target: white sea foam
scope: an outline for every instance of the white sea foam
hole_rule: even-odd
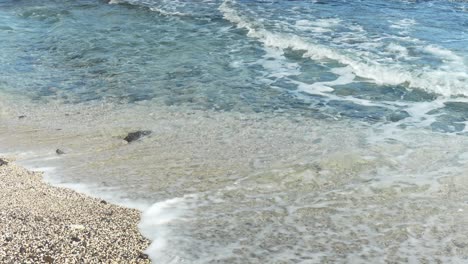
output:
[[[147,6],[150,10],[158,13],[163,16],[181,16],[179,17],[191,16],[190,14],[177,11],[177,9],[184,6],[186,4],[183,2],[171,0],[173,1],[169,1],[165,0],[158,2],[147,1],[129,0],[110,0],[108,4],[117,4],[128,3],[136,5],[140,5]]]
[[[417,24],[417,23],[414,19],[410,19],[407,18],[396,21],[390,21],[391,25],[390,27],[392,28],[401,29],[402,31],[402,33],[407,33],[413,26]]]
[[[266,47],[265,49],[266,53],[261,60],[255,62],[261,65],[268,71],[268,77],[279,78],[290,76],[298,75],[301,73],[299,64],[292,62],[288,62],[284,56],[284,52],[279,49],[271,47]]]
[[[453,66],[453,69],[457,69],[454,67],[459,67],[463,68],[461,70],[465,69],[466,70],[468,69],[466,65],[464,65],[464,59],[460,56],[456,54],[452,51],[438,47],[434,45],[428,45],[423,48],[424,51],[432,54],[437,56],[451,65],[449,66]]]
[[[365,58],[356,58],[345,52],[338,50],[306,40],[299,36],[286,33],[272,32],[263,28],[261,24],[254,22],[243,16],[232,6],[235,2],[231,0],[226,0],[219,8],[225,19],[233,23],[239,28],[247,29],[247,35],[258,40],[268,47],[274,47],[282,49],[289,49],[305,51],[303,57],[308,57],[314,60],[332,60],[340,63],[349,66],[353,73],[360,77],[368,79],[379,85],[406,85],[411,88],[417,88],[447,96],[463,95],[468,96],[467,81],[468,83],[468,75],[467,66],[457,60],[457,65],[462,67],[453,68],[449,63],[436,69],[424,68],[408,68],[403,65],[397,64],[387,65],[374,60],[369,60]],[[429,46],[428,51],[447,56],[452,59],[457,57],[452,53],[442,52]]]
[[[324,82],[316,82],[312,84],[300,83],[298,81],[298,88],[303,91],[309,93],[314,94],[333,91],[332,86],[337,85],[343,85],[347,84],[352,83],[355,77],[352,71],[349,67],[344,67],[342,68],[335,68],[331,70],[331,71],[339,76],[336,80],[332,81]]]
[[[168,239],[172,236],[170,227],[168,226],[175,221],[181,221],[184,214],[184,210],[187,210],[185,203],[184,198],[174,198],[159,202],[152,205],[143,212],[141,222],[139,223],[139,227],[143,235],[152,241],[146,252],[150,257],[154,263],[166,263],[164,264],[178,263],[181,261],[180,257],[172,250],[168,246]],[[175,245],[169,245],[172,248]]]
[[[112,4],[120,4],[126,2],[122,0],[111,0],[107,3]]]
[[[309,20],[299,20],[295,22],[295,27],[298,29],[306,31],[308,30],[320,33],[321,32],[329,32],[333,30],[333,28],[340,24],[341,20],[337,18],[332,18],[328,19],[318,19],[313,21]]]
[[[164,16],[191,16],[188,14],[176,11],[168,11],[161,8],[155,7],[150,7],[150,11],[151,10],[160,14]]]
[[[401,45],[399,45],[395,43],[389,43],[391,44],[387,45],[386,50],[397,55],[398,59],[399,58],[407,59],[409,55],[408,53],[408,49],[405,47]]]

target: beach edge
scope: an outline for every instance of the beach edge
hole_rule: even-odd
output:
[[[9,160],[0,158],[0,219],[3,224],[0,230],[0,263],[13,263],[18,260],[24,263],[71,263],[75,262],[96,263],[151,263],[144,251],[150,245],[150,241],[141,234],[138,228],[141,217],[141,211],[109,203],[104,200],[92,197],[68,188],[54,186],[46,182],[43,178],[43,173],[30,171]]]

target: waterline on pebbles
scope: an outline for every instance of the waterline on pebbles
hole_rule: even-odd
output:
[[[137,227],[140,217],[140,211],[111,204],[103,200],[92,198],[69,189],[51,186],[43,182],[41,173],[28,171],[10,162],[0,166],[0,217],[2,224],[0,231],[0,263],[73,263],[77,262],[86,263],[150,263],[147,255],[142,252],[149,246],[149,241],[140,234]]]

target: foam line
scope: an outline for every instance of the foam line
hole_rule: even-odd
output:
[[[145,237],[149,238],[152,242],[146,252],[150,257],[154,263],[167,263],[165,264],[177,263],[180,261],[180,257],[168,247],[169,243],[168,241],[172,235],[171,233],[170,224],[176,221],[182,221],[185,214],[188,210],[186,202],[186,196],[182,197],[178,197],[155,203],[143,212],[141,221],[139,225],[140,230]]]
[[[273,47],[281,49],[291,49],[299,51],[305,51],[303,56],[315,60],[332,60],[348,66],[354,74],[360,77],[368,79],[379,85],[405,85],[410,88],[417,88],[446,96],[454,96],[461,95],[468,96],[467,82],[468,78],[468,67],[459,60],[457,55],[450,51],[432,46],[427,47],[425,51],[450,59],[453,63],[445,64],[436,69],[406,69],[400,65],[388,65],[382,64],[373,60],[366,60],[366,58],[356,59],[331,48],[305,40],[299,36],[288,34],[272,32],[266,29],[261,25],[257,23],[249,21],[249,19],[241,15],[232,5],[236,2],[232,0],[226,0],[220,5],[219,10],[223,13],[223,17],[234,24],[239,28],[247,30],[247,36],[254,38],[261,42],[268,47]]]

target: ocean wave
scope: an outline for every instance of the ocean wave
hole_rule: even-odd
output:
[[[232,0],[226,0],[220,5],[219,9],[222,13],[225,19],[233,23],[238,27],[246,30],[248,36],[261,42],[264,46],[272,47],[284,50],[289,49],[300,51],[304,51],[303,57],[307,57],[314,60],[331,60],[350,67],[355,75],[369,80],[379,85],[404,85],[409,88],[416,88],[446,96],[468,96],[468,67],[464,63],[462,59],[451,51],[432,45],[426,46],[423,50],[439,57],[444,63],[440,66],[436,68],[420,67],[410,67],[395,63],[387,65],[374,60],[369,57],[353,57],[348,52],[344,52],[328,46],[312,42],[300,36],[289,33],[275,32],[268,30],[261,24],[242,15],[234,6],[236,2]],[[403,24],[412,24],[407,21]]]

